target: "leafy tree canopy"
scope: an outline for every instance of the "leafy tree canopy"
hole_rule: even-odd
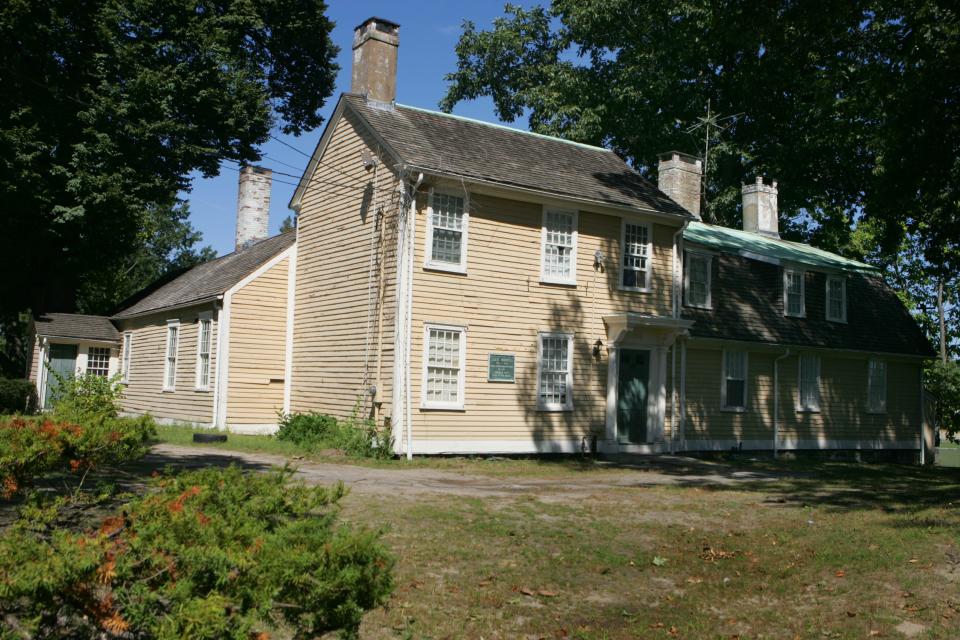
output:
[[[22,311],[70,310],[78,305],[87,312],[102,312],[165,270],[207,257],[191,251],[199,236],[190,226],[177,194],[190,188],[189,174],[217,175],[222,160],[255,161],[273,126],[295,135],[321,125],[319,111],[333,91],[338,50],[329,37],[334,24],[326,18],[326,4],[317,0],[202,0],[101,0],[94,2],[11,0],[0,5],[0,168],[4,223],[0,245],[0,318],[5,323]]]

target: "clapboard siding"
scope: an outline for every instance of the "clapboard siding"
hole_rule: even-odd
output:
[[[383,160],[375,141],[348,109],[337,123],[311,182],[304,194],[298,220],[294,338],[291,397],[291,411],[319,411],[343,417],[351,414],[359,401],[364,415],[370,411],[366,389],[376,382],[377,368],[381,371],[378,397],[382,400],[384,415],[389,415],[391,394],[396,268],[397,177]],[[378,168],[364,168],[361,155],[365,150],[382,158]],[[382,359],[377,360],[378,322],[382,333]],[[382,226],[375,229],[378,209],[382,212]],[[381,276],[383,285],[377,296],[377,283]]]
[[[798,358],[794,354],[779,362],[779,436],[782,442],[830,440],[877,442],[911,441],[918,438],[921,420],[920,399],[920,365],[916,362],[894,359],[887,359],[887,412],[880,414],[867,413],[867,375],[869,355],[818,351],[821,359],[821,411],[813,413],[797,411],[798,393]],[[686,403],[686,438],[690,449],[697,449],[697,440],[773,441],[773,395],[774,359],[784,353],[765,349],[748,352],[748,406],[745,412],[721,412],[721,384],[722,350],[690,347],[687,354]]]
[[[232,294],[230,310],[228,382],[226,419],[228,429],[232,426],[276,424],[278,412],[283,409],[286,344],[288,274],[290,259],[285,258]]]
[[[577,286],[540,284],[542,205],[471,193],[467,269],[465,276],[423,268],[425,256],[426,198],[419,199],[415,261],[411,375],[414,411],[414,451],[418,439],[570,440],[604,432],[608,356],[605,347],[598,358],[592,354],[597,339],[608,342],[603,315],[627,311],[667,316],[671,313],[671,262],[673,235],[678,228],[653,223],[653,268],[650,293],[626,292],[618,289],[621,218],[583,210],[578,215]],[[467,326],[467,339],[464,410],[458,411],[420,409],[423,372],[424,324],[439,323]],[[574,332],[574,410],[570,412],[544,412],[536,410],[537,339],[540,331]],[[516,384],[487,382],[488,353],[507,352],[516,354]],[[603,255],[603,269],[594,269],[594,254],[599,250]]]
[[[213,423],[213,382],[216,378],[217,355],[216,350],[219,323],[212,304],[193,307],[118,322],[120,332],[132,332],[130,369],[122,403],[124,412],[135,414],[149,413],[156,418],[206,424]],[[208,390],[196,390],[197,343],[200,314],[214,312],[211,339],[211,384]],[[180,321],[175,391],[162,391],[167,335],[167,321],[173,319]],[[123,353],[118,357],[123,361]]]

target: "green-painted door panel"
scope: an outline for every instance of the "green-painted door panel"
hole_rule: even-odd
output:
[[[58,385],[57,377],[54,373],[65,379],[75,376],[78,349],[76,345],[54,343],[49,345],[49,355],[44,407],[49,407],[51,400]]]
[[[648,441],[647,426],[649,373],[650,367],[650,350],[619,349],[618,359],[617,429],[619,442],[640,444]]]

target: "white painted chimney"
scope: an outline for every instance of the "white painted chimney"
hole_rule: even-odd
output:
[[[695,216],[698,220],[701,219],[701,183],[703,171],[701,159],[676,151],[661,153],[658,170],[658,188],[678,204]]]
[[[764,184],[763,176],[758,176],[753,184],[742,185],[743,230],[762,235],[779,238],[778,223],[778,197],[777,180],[772,180],[770,185]]]
[[[400,25],[391,21],[375,17],[371,17],[356,27],[354,35],[351,92],[364,95],[371,101],[389,104],[394,102],[396,97],[396,83]]]
[[[268,234],[270,199],[271,193],[272,171],[268,169],[249,165],[240,168],[236,229],[236,250],[240,250],[267,238]]]

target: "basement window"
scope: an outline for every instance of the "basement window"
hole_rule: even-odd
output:
[[[826,280],[826,319],[835,322],[847,322],[847,313],[845,279],[838,276],[828,276]]]
[[[540,333],[538,340],[538,370],[537,374],[538,386],[537,410],[545,411],[569,411],[573,410],[572,385],[573,333]]]
[[[444,409],[461,410],[464,405],[464,376],[466,345],[465,328],[460,326],[436,325],[426,325],[424,336],[422,407],[429,409]]]
[[[878,359],[870,359],[868,365],[868,377],[867,404],[869,413],[886,413],[886,406],[887,372],[886,362]]]
[[[578,214],[574,211],[566,211],[550,209],[545,209],[543,214],[541,282],[547,283],[576,285],[576,267]]]
[[[650,237],[651,233],[649,225],[628,222],[624,220],[622,224],[621,244],[622,250],[621,275],[620,288],[624,290],[644,292],[649,291],[651,268],[650,270],[651,246]]]
[[[795,269],[784,269],[783,276],[784,298],[783,302],[785,315],[795,317],[805,317],[805,296],[804,271]]]
[[[90,375],[94,375],[105,378],[109,376],[110,354],[110,348],[100,347],[90,347],[88,350],[86,374]]]
[[[426,267],[430,268],[461,273],[466,273],[466,262],[469,218],[467,198],[438,192],[430,192],[427,220],[426,245]]]

